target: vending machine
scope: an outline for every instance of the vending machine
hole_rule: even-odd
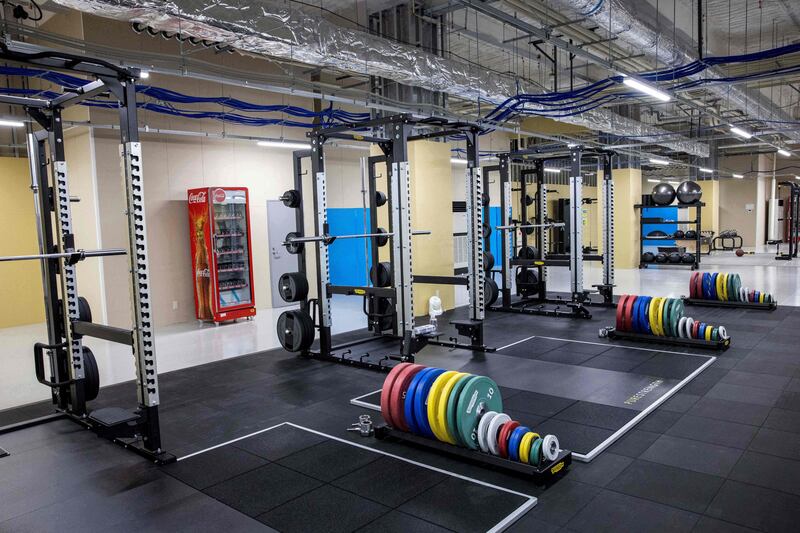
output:
[[[248,190],[241,187],[213,187],[188,190],[188,203],[196,317],[200,320],[218,322],[250,317],[256,315],[253,286]]]

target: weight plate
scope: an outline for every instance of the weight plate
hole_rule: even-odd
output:
[[[728,301],[736,301],[735,288],[735,274],[728,274],[726,279],[727,283],[726,294]]]
[[[546,436],[543,440],[542,446],[541,448],[543,457],[548,461],[554,461],[558,456],[560,449],[560,445],[558,440],[556,436],[551,434]]]
[[[447,425],[443,419],[444,424],[440,426],[438,416],[438,407],[441,397],[442,390],[449,380],[457,376],[458,372],[454,371],[446,371],[437,377],[431,386],[426,404],[427,416],[432,433],[437,439],[443,442],[449,442],[446,433],[442,427]]]
[[[481,417],[478,428],[478,439],[479,449],[484,452],[488,453],[489,451],[487,437],[487,433],[490,422],[499,414],[493,411],[488,411]]]
[[[671,298],[665,298],[665,302],[663,307],[662,316],[662,320],[660,324],[661,331],[663,336],[671,336],[671,310],[674,304],[674,300]]]
[[[626,302],[624,310],[623,320],[624,330],[629,332],[632,331],[632,316],[633,306],[637,298],[635,295],[631,295]]]
[[[687,317],[682,317],[679,319],[677,331],[679,339],[680,338],[685,338],[685,326],[687,321]]]
[[[529,460],[530,454],[531,445],[534,438],[539,435],[533,432],[528,432],[522,437],[519,448],[519,461],[527,464]]]
[[[394,427],[403,431],[409,431],[409,427],[406,422],[405,413],[405,399],[409,392],[409,388],[415,375],[425,368],[423,365],[415,364],[408,364],[408,366],[404,367],[392,383],[389,398],[389,414],[393,421]]]
[[[711,278],[709,273],[702,273],[702,291],[703,299],[711,299]]]
[[[386,204],[387,200],[387,197],[385,193],[381,191],[376,191],[375,194],[375,202],[377,207],[380,207]]]
[[[616,318],[616,329],[619,331],[624,331],[624,325],[623,320],[625,304],[630,295],[622,295],[618,301],[617,305]]]
[[[651,331],[653,335],[658,335],[656,322],[657,316],[657,310],[659,303],[660,297],[654,297],[651,301],[649,306],[648,317],[648,322],[650,326]]]
[[[392,267],[390,262],[381,262],[377,264],[377,268],[373,265],[370,269],[370,280],[375,287],[387,287],[391,285],[392,279]]]
[[[494,255],[488,251],[483,252],[483,268],[485,272],[491,271],[494,266],[495,262]]]
[[[285,192],[280,199],[285,206],[291,208],[296,208],[300,206],[301,202],[301,197],[300,192],[294,189],[290,189]]]
[[[710,292],[712,300],[718,300],[719,298],[717,288],[717,283],[719,275],[718,273],[712,273],[710,276]]]
[[[644,301],[642,297],[637,296],[634,301],[631,316],[631,325],[632,331],[639,333],[641,332],[641,326],[639,320],[639,311],[641,306]]]
[[[710,341],[711,341],[712,327],[711,325],[707,325],[705,329],[704,336],[705,340]]]
[[[672,326],[673,332],[673,336],[678,337],[678,325],[680,318],[684,317],[685,311],[685,307],[684,303],[682,299],[675,299],[675,303],[673,311],[673,321]]]
[[[508,448],[510,436],[513,430],[520,426],[519,422],[512,420],[505,423],[500,429],[498,439],[498,448],[500,456],[507,459],[509,456]]]
[[[480,416],[487,411],[503,412],[502,399],[497,384],[489,378],[484,376],[473,376],[465,385],[459,396],[456,411],[456,427],[461,441],[469,448],[474,449],[478,448],[476,431]]]
[[[304,242],[294,243],[288,242],[292,239],[302,237],[302,235],[298,232],[288,232],[284,240],[286,243],[285,247],[290,254],[299,254],[304,246]]]
[[[718,331],[719,336],[722,340],[726,340],[730,338],[725,327],[723,326],[719,326]]]
[[[689,290],[689,294],[690,298],[696,298],[696,294],[695,289],[696,281],[699,274],[698,272],[693,272],[690,277]]]
[[[456,384],[471,376],[470,374],[459,372],[448,381],[443,388],[437,404],[436,413],[437,426],[447,442],[454,445],[458,444],[455,427],[449,425],[448,407],[451,396],[453,394]]]
[[[427,413],[427,406],[430,390],[433,384],[439,376],[446,372],[444,369],[437,368],[425,375],[418,384],[414,396],[414,415],[417,426],[420,430],[421,434],[432,438],[435,437],[431,428]]]
[[[529,460],[529,464],[535,466],[539,466],[541,462],[541,450],[543,439],[541,438],[536,438],[533,443],[531,449]]]
[[[82,351],[84,371],[84,395],[86,401],[91,401],[97,398],[99,393],[100,383],[99,369],[93,352],[86,346],[82,346]]]
[[[698,329],[698,339],[703,340],[705,339],[705,331],[707,328],[707,324],[701,322]]]
[[[466,447],[466,443],[462,442],[458,429],[457,421],[458,419],[458,400],[462,391],[469,380],[474,376],[468,374],[460,378],[455,384],[447,402],[447,426],[458,444]]]
[[[431,367],[427,367],[416,373],[409,386],[404,402],[404,406],[403,408],[405,421],[410,431],[416,434],[421,434],[421,430],[417,422],[414,411],[414,398],[417,392],[417,388],[421,380],[427,375],[435,369]]]
[[[701,323],[699,321],[695,321],[692,328],[692,333],[691,338],[698,339],[699,337],[699,332]]]
[[[490,224],[484,222],[482,226],[482,235],[484,239],[486,239],[490,237],[492,232],[492,228]]]
[[[499,455],[498,442],[498,433],[501,426],[511,420],[507,414],[503,413],[500,413],[492,419],[488,424],[486,436],[487,440],[487,444],[490,453],[496,456]]]
[[[380,397],[380,403],[381,413],[386,423],[393,427],[397,427],[397,425],[394,421],[392,415],[392,407],[390,397],[391,399],[392,386],[395,380],[404,369],[411,365],[411,363],[399,363],[387,374],[382,387]]]
[[[715,285],[717,297],[717,300],[724,301],[725,297],[724,293],[725,283],[725,273],[718,273],[715,281]]]
[[[697,278],[696,281],[696,285],[695,290],[696,298],[700,299],[704,299],[703,292],[703,273],[700,273]]]
[[[648,296],[643,296],[639,311],[639,324],[642,329],[642,333],[651,334],[652,332],[649,321],[649,311],[650,305],[652,301],[652,297]]]
[[[734,274],[733,279],[733,289],[736,296],[736,301],[741,301],[741,279],[739,274]]]
[[[518,462],[520,461],[520,446],[522,437],[526,434],[530,432],[529,428],[522,426],[518,426],[512,432],[508,444],[508,455],[511,460]]]
[[[481,198],[482,204],[484,207],[489,206],[490,202],[490,197],[488,193],[484,192],[482,193],[481,194]]]
[[[759,292],[758,301],[759,303],[763,303],[764,301],[764,293]]]
[[[713,327],[711,333],[711,340],[715,342],[719,340],[718,332],[718,328],[717,327]]]
[[[307,350],[314,341],[314,332],[313,321],[308,313],[301,310],[290,310],[282,312],[279,317],[276,328],[279,341],[284,349],[290,352],[295,352]]]
[[[660,337],[665,335],[664,326],[664,310],[668,302],[668,298],[661,298],[659,301],[659,305],[657,311],[656,319],[657,329],[657,333]]]
[[[496,282],[490,276],[484,277],[484,307],[488,308],[494,304],[497,300],[499,296],[499,288]]]
[[[381,234],[373,237],[374,242],[377,247],[382,247],[388,244],[389,238],[388,233],[386,229],[381,227],[378,227],[375,232]]]
[[[309,289],[308,282],[304,274],[297,272],[288,272],[281,275],[279,279],[278,288],[279,294],[284,301],[289,302],[295,302],[303,300],[307,297]]]
[[[689,317],[686,322],[685,327],[685,337],[688,338],[692,338],[694,324],[695,322],[693,318]]]

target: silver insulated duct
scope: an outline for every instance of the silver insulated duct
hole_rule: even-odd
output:
[[[618,42],[626,43],[637,53],[642,53],[651,59],[657,59],[660,64],[675,67],[695,61],[697,57],[689,47],[676,42],[668,32],[660,33],[653,22],[648,23],[648,10],[654,10],[648,3],[635,0],[548,0],[549,7],[562,13],[566,12],[570,18],[583,18],[581,24],[585,26],[599,26],[618,38]],[[774,106],[767,98],[760,94],[750,94],[728,83],[706,85],[706,90],[719,97],[730,106],[755,119],[782,121],[792,121],[791,117]],[[700,74],[692,76],[689,79],[711,79],[725,76],[716,68],[712,67]],[[800,131],[787,131],[786,135],[800,142]]]
[[[412,46],[402,44],[364,32],[335,25],[323,19],[289,7],[285,3],[263,0],[236,3],[211,0],[55,0],[58,4],[98,16],[147,25],[157,30],[224,44],[243,51],[366,75],[384,77],[404,84],[442,92],[473,101],[479,98],[497,104],[527,88],[518,86],[515,79],[431,54]],[[558,120],[622,136],[627,136],[649,142],[655,135],[669,135],[670,140],[656,142],[673,150],[703,157],[708,157],[708,145],[673,135],[669,131],[642,123],[601,109]]]

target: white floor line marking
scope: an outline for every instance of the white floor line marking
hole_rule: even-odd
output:
[[[382,388],[362,395],[355,398],[352,399],[354,400],[360,400],[360,399],[382,391]]]
[[[536,335],[532,335],[532,336],[525,338],[507,345],[497,348],[497,351],[499,351],[507,348],[521,343],[534,338],[536,337]]]
[[[680,352],[667,350],[630,346],[622,345],[617,345],[599,342],[578,340],[558,338],[559,337],[538,336],[538,338],[553,340],[558,340],[562,341],[605,346],[627,348],[636,350],[682,355],[688,355],[698,357],[714,357],[703,354]],[[503,349],[501,348],[497,350]]]
[[[219,448],[231,444],[256,435],[275,429],[282,426],[288,422],[283,422],[273,426],[227,441],[181,457],[175,461],[179,461]]]
[[[502,532],[524,515],[527,511],[538,503],[538,499],[534,496],[500,486],[467,476],[436,467],[368,446],[354,442],[287,421],[219,444],[190,454],[177,459],[179,461],[210,451],[277,428],[286,425],[369,451],[423,468],[506,493],[525,498],[525,502],[490,529],[487,533],[497,533]]]

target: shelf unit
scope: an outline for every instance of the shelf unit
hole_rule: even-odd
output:
[[[634,208],[639,210],[640,233],[639,248],[639,255],[640,259],[639,266],[640,269],[647,268],[651,265],[665,266],[670,267],[691,267],[691,270],[697,270],[700,264],[701,248],[701,208],[706,204],[700,201],[690,204],[651,205],[635,204]],[[693,263],[646,263],[641,260],[644,250],[644,241],[653,241],[661,240],[668,241],[691,241],[696,242]],[[654,238],[650,238],[646,237],[645,226],[652,225],[665,224],[666,223],[678,224],[688,226],[694,226],[696,233],[696,237],[692,239],[686,238],[674,238],[670,237]],[[644,222],[642,215],[642,209],[685,209],[696,208],[694,220],[683,221],[675,220],[663,220],[660,222]]]

